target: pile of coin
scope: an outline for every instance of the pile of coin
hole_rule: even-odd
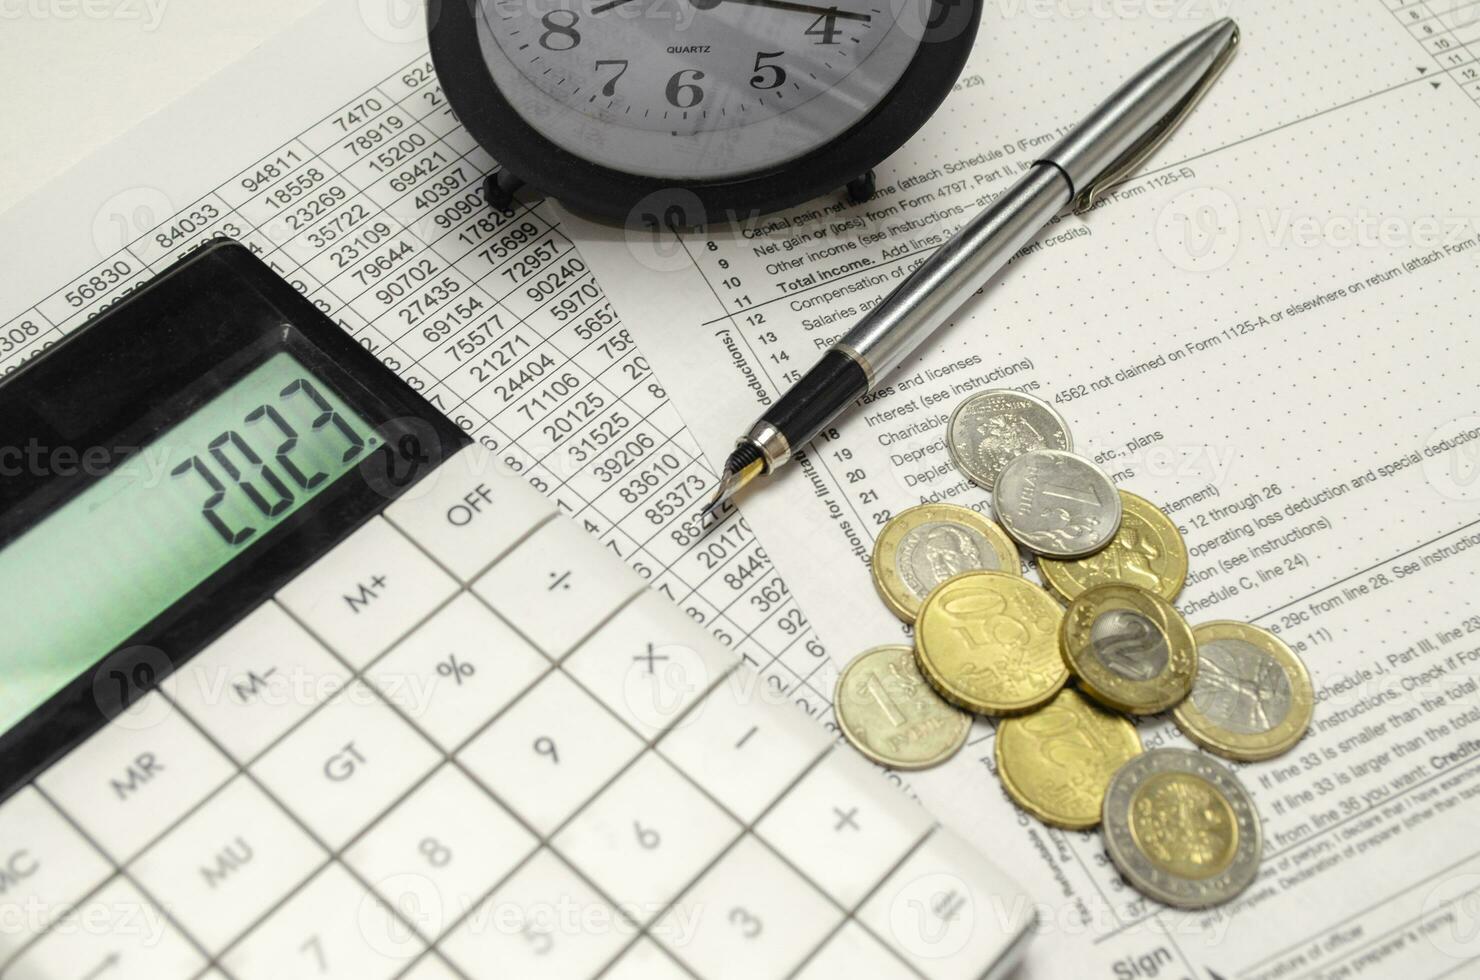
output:
[[[1228,901],[1254,880],[1262,846],[1260,822],[1247,792],[1228,768],[1194,749],[1144,749],[1134,718],[1170,712],[1180,730],[1199,747],[1239,762],[1267,759],[1290,749],[1307,731],[1313,711],[1312,683],[1301,660],[1273,634],[1240,622],[1187,623],[1172,604],[1188,575],[1188,552],[1177,526],[1151,502],[1116,487],[1096,463],[1075,454],[1068,426],[1052,406],[1018,391],[994,390],[971,396],[954,411],[945,436],[953,462],[972,482],[989,491],[995,522],[964,506],[924,504],[893,517],[877,537],[872,562],[874,583],[890,612],[914,627],[914,645],[869,650],[850,663],[839,679],[835,704],[843,734],[863,753],[886,767],[925,768],[949,759],[965,742],[973,713],[998,718],[994,761],[1008,797],[1046,824],[1079,831],[1101,826],[1107,851],[1123,875],[1143,893],[1169,904],[1193,909]],[[1046,590],[1028,578],[1016,546],[1031,552]]]

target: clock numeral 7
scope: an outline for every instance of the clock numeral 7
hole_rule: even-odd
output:
[[[608,66],[619,66],[617,72],[602,87],[601,91],[603,95],[610,97],[615,95],[617,81],[625,74],[629,64],[628,60],[597,60],[594,65],[597,71]]]
[[[785,81],[787,77],[785,69],[779,64],[763,64],[764,60],[784,57],[785,52],[757,52],[754,64],[754,69],[757,73],[750,78],[749,82],[750,86],[757,89],[768,90],[780,87]]]

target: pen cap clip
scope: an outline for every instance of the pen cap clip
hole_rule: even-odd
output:
[[[1238,27],[1231,19],[1224,19],[1182,42],[1121,87],[1089,117],[1060,141],[1041,161],[1053,164],[1067,177],[1073,189],[1072,208],[1078,215],[1090,210],[1105,192],[1133,176],[1175,131],[1210,90],[1235,55],[1240,39]]]

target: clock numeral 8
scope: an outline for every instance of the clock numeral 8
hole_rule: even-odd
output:
[[[548,50],[562,52],[574,49],[581,42],[581,34],[574,28],[579,19],[579,14],[572,10],[557,9],[546,13],[542,18],[541,22],[546,29],[539,39],[539,44]],[[553,39],[557,37],[564,38],[564,42],[556,43]],[[557,15],[566,15],[562,20],[557,20]],[[569,22],[561,23],[567,17]]]

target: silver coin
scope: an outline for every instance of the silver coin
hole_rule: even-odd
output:
[[[900,577],[918,599],[923,600],[937,585],[958,574],[973,570],[1002,570],[997,554],[991,543],[976,529],[960,523],[948,521],[933,521],[912,529],[902,539],[895,553],[895,566]]]
[[[1091,555],[1108,545],[1117,533],[1122,517],[1121,497],[1105,473],[1093,463],[1064,450],[1032,450],[1016,457],[999,472],[993,494],[993,507],[999,523],[1015,541],[1038,554],[1057,559],[1072,559]]]
[[[1072,450],[1072,441],[1066,422],[1050,405],[1035,397],[1012,390],[990,390],[973,395],[958,406],[951,416],[947,431],[947,445],[954,465],[974,483],[988,490],[992,489],[1001,470],[1008,462],[1025,452],[1043,448],[1065,450]]]
[[[1102,830],[1107,852],[1124,877],[1140,892],[1167,905],[1189,909],[1210,907],[1233,899],[1257,877],[1262,851],[1262,827],[1250,796],[1231,771],[1205,754],[1185,749],[1158,749],[1130,759],[1112,777],[1103,803]]]

